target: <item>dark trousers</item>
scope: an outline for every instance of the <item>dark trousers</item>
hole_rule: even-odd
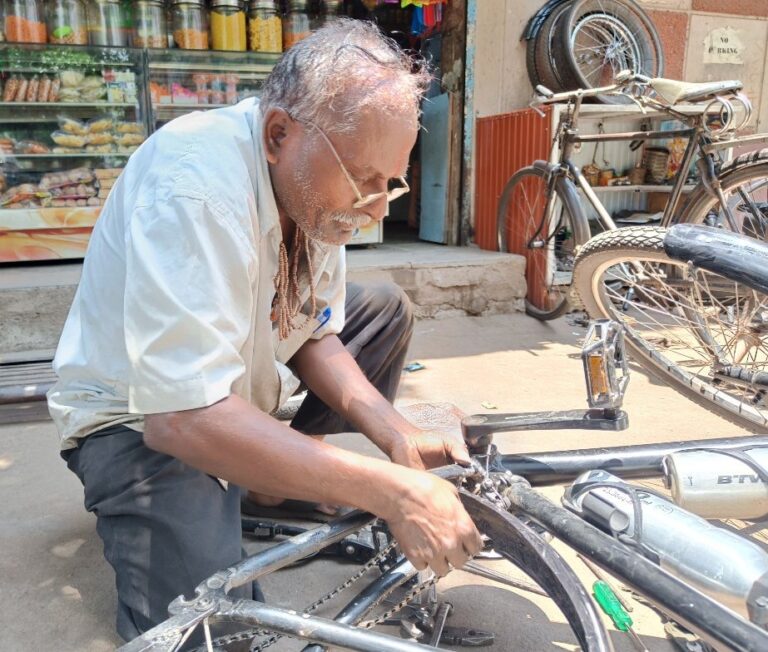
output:
[[[180,594],[191,597],[195,586],[208,576],[241,560],[240,489],[231,484],[227,490],[214,478],[173,458],[145,447],[141,433],[119,425],[87,436],[77,449],[63,452],[70,469],[77,474],[85,488],[85,508],[97,515],[97,531],[103,542],[105,557],[115,571],[117,592],[117,633],[129,641],[168,617],[167,605]],[[412,315],[408,299],[398,287],[390,284],[362,285],[348,283],[345,326],[339,337],[369,379],[390,402],[394,400],[412,331]],[[348,431],[354,429],[310,392],[291,424],[304,433],[319,434]],[[237,596],[263,599],[257,585],[238,588]]]

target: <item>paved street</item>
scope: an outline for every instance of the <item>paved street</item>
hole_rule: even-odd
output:
[[[82,509],[82,488],[57,455],[57,437],[51,422],[0,426],[0,573],[3,588],[0,592],[0,651],[45,650],[95,652],[112,649],[118,642],[113,633],[114,588],[111,573],[102,557],[93,518]],[[518,314],[478,318],[464,317],[418,322],[410,360],[422,362],[426,369],[405,375],[399,400],[402,405],[423,401],[449,401],[468,413],[488,411],[480,405],[489,401],[501,411],[558,410],[586,406],[578,344],[585,331],[563,319],[545,325]],[[630,416],[630,428],[622,433],[533,432],[496,437],[502,452],[564,449],[740,434],[738,428],[708,413],[652,381],[634,366],[625,406]],[[548,599],[514,591],[457,571],[440,583],[440,592],[456,606],[450,623],[492,630],[498,635],[493,650],[573,650],[576,644],[564,620]],[[298,607],[311,601],[338,580],[352,573],[353,567],[321,561],[308,572],[294,568],[268,578],[264,586],[268,598],[278,604]],[[639,604],[633,613],[646,646],[653,652],[671,650],[657,617]],[[360,435],[342,435],[333,440],[346,448],[376,453]],[[569,550],[565,553],[589,585],[594,579]],[[615,643],[618,652],[634,650],[626,635],[616,632]],[[522,574],[504,562],[494,562],[494,568],[522,578]],[[547,489],[549,497],[559,500],[561,488]],[[294,643],[281,649],[301,649]]]

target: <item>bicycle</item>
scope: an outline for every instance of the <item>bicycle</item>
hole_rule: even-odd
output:
[[[688,143],[661,219],[662,227],[677,223],[700,223],[719,225],[762,238],[768,233],[766,222],[768,163],[768,150],[742,156],[728,163],[722,162],[720,154],[725,148],[767,141],[768,134],[735,138],[731,135],[745,126],[751,114],[750,101],[740,93],[742,82],[732,81],[692,84],[659,78],[653,79],[624,70],[617,75],[613,85],[555,93],[539,85],[532,107],[561,102],[569,103],[569,109],[558,125],[552,145],[561,151],[556,162],[538,161],[516,172],[507,183],[500,197],[497,216],[498,250],[523,255],[526,259],[526,313],[540,320],[556,319],[568,310],[574,258],[578,250],[590,239],[590,226],[578,193],[580,189],[595,212],[601,230],[615,230],[617,226],[582,172],[572,161],[573,153],[584,143],[598,143],[615,140],[642,141],[659,138],[687,137]],[[649,109],[663,113],[683,123],[686,127],[670,131],[654,131],[585,135],[579,133],[579,116],[584,98],[616,95],[635,102],[644,112]],[[682,198],[686,175],[698,151],[699,157],[696,164],[702,180],[691,192],[683,209]],[[702,111],[687,115],[675,107],[684,102],[702,105]]]
[[[530,455],[500,455],[491,442],[492,433],[531,429],[581,428],[615,430],[626,427],[626,414],[619,408],[628,380],[622,333],[616,324],[601,321],[589,329],[582,354],[590,409],[550,413],[479,415],[464,418],[461,425],[473,458],[471,467],[447,466],[432,472],[459,485],[464,505],[494,551],[524,569],[563,611],[583,652],[608,652],[614,649],[594,601],[565,560],[546,541],[549,532],[649,599],[661,611],[722,650],[768,650],[768,633],[762,627],[768,620],[768,588],[761,581],[768,568],[768,553],[751,565],[738,564],[738,577],[710,572],[702,574],[697,555],[688,561],[677,559],[653,541],[654,515],[643,506],[650,492],[622,485],[619,477],[661,477],[666,457],[705,446],[712,450],[730,452],[744,447],[744,440],[735,439]],[[284,636],[307,642],[303,652],[321,652],[328,647],[374,652],[418,652],[458,640],[445,626],[450,607],[436,601],[414,604],[414,598],[435,587],[437,577],[421,574],[397,553],[396,545],[372,515],[353,511],[326,525],[299,534],[204,580],[190,600],[181,596],[169,606],[170,618],[120,649],[124,652],[179,650],[196,630],[202,630],[203,641],[197,649],[210,651],[246,641],[253,652],[264,650]],[[354,575],[299,612],[228,597],[228,591],[340,543],[370,525],[370,555]],[[380,573],[330,620],[312,615],[338,593],[375,569]],[[574,479],[566,494],[565,508],[554,505],[531,487]],[[404,640],[371,630],[405,609],[410,613],[398,623],[415,640]],[[734,555],[754,551],[754,545],[736,534],[719,534]],[[594,507],[596,500],[605,502],[606,490],[614,499],[610,509],[625,516],[623,527],[616,531],[617,518]],[[211,626],[232,621],[248,629],[238,632],[213,636]],[[401,587],[405,592],[390,609],[375,613],[382,601]],[[582,475],[600,467],[616,474],[609,482]],[[704,528],[711,543],[712,527],[688,514],[689,527]],[[663,568],[645,557],[664,553]],[[630,496],[628,509],[616,499],[616,492]],[[768,445],[768,437],[750,441],[750,445]],[[729,609],[711,596],[727,597]],[[686,513],[668,501],[667,508]]]
[[[764,338],[768,331],[768,286],[763,281],[760,269],[768,258],[768,246],[758,240],[713,227],[681,224],[667,229],[656,227],[629,227],[597,235],[580,250],[574,269],[574,286],[588,313],[594,317],[609,317],[621,323],[627,336],[627,344],[638,361],[654,375],[703,407],[756,432],[768,432],[768,407],[765,401],[768,388],[768,351]]]

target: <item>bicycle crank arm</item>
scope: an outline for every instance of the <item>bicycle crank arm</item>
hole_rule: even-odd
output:
[[[594,409],[546,412],[487,414],[470,415],[461,420],[462,433],[470,448],[481,446],[490,434],[497,432],[507,432],[527,430],[549,430],[572,429],[607,430],[622,430],[628,427],[628,417],[624,411],[611,408],[592,408]]]

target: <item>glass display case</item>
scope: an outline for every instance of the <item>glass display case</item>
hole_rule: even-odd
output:
[[[166,122],[191,111],[217,108],[233,104],[245,98],[258,95],[263,82],[281,55],[270,53],[250,53],[185,50],[151,50],[147,51],[147,69],[151,128],[156,129]]]
[[[148,135],[144,54],[142,50],[73,46],[52,46],[0,43],[0,262],[81,258],[85,252],[89,235],[111,186],[130,155]]]
[[[187,112],[223,107],[257,94],[280,54],[102,47],[91,47],[0,43],[0,263],[83,258],[88,239],[104,202],[122,167],[147,136],[166,122]]]

